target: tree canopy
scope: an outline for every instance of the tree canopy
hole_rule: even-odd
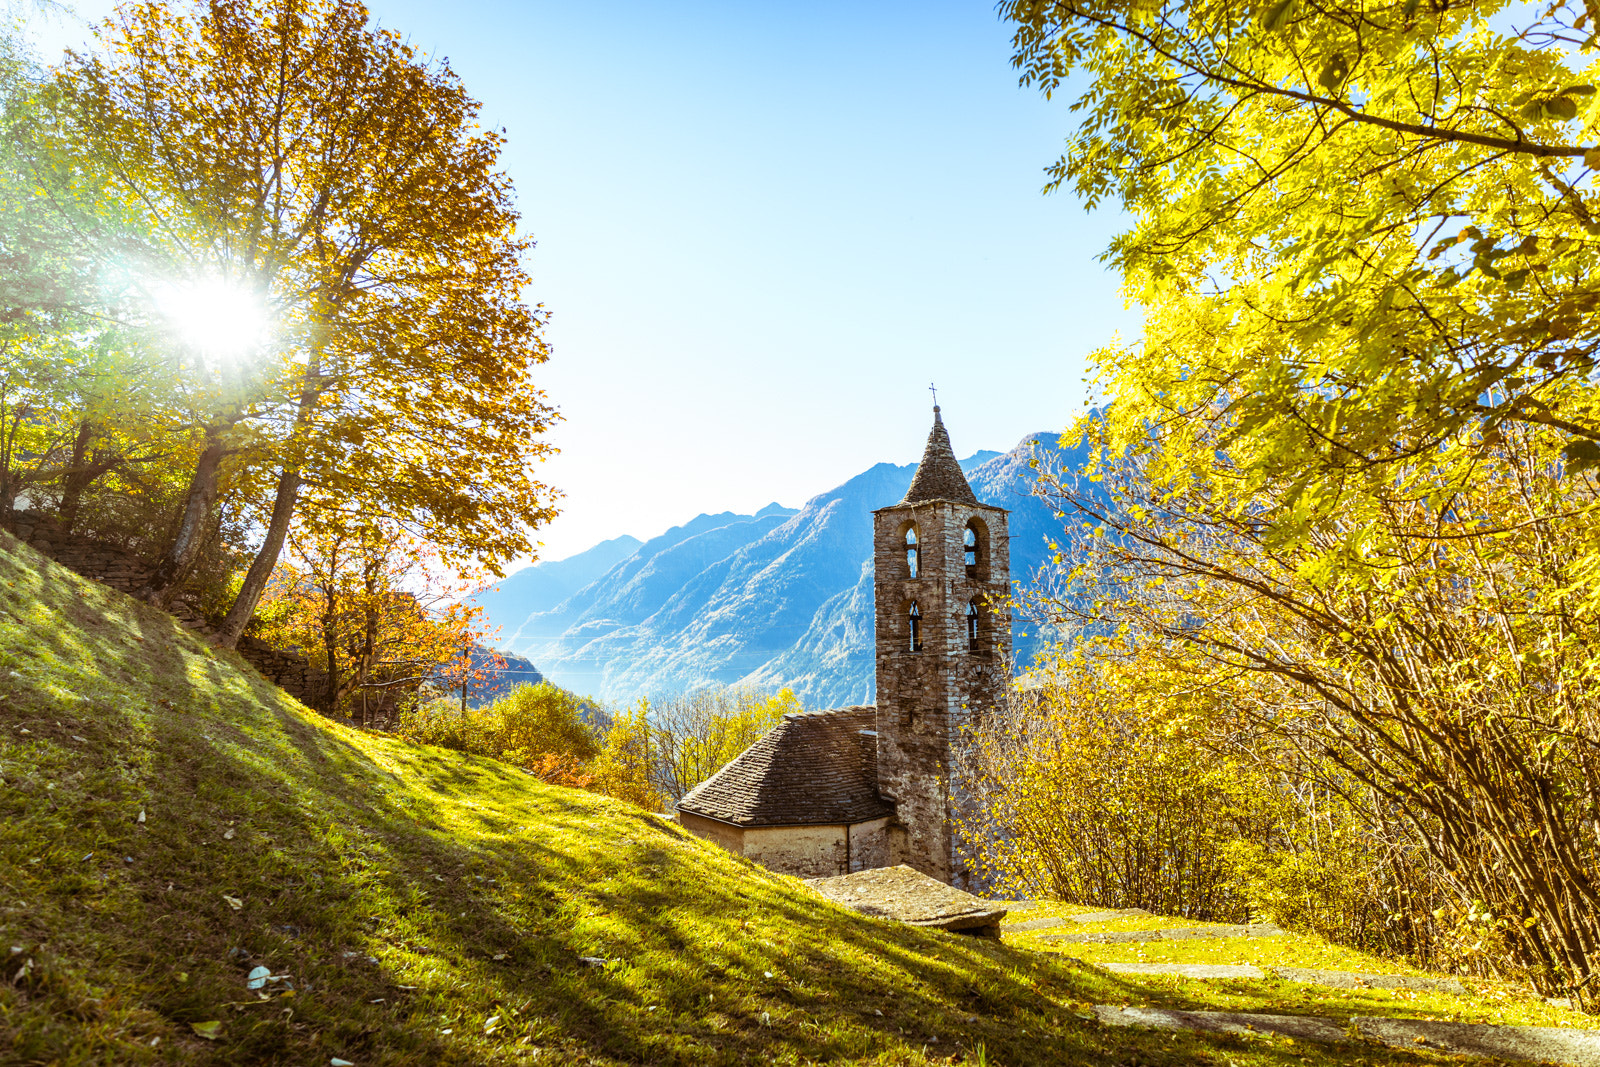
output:
[[[265,584],[306,485],[319,490],[311,499],[358,516],[388,518],[426,536],[456,558],[476,557],[495,569],[532,549],[531,530],[552,516],[552,491],[533,476],[532,464],[550,450],[541,435],[555,414],[530,376],[547,355],[540,333],[544,313],[524,302],[526,238],[518,235],[510,181],[497,167],[504,137],[476,125],[478,107],[446,63],[419,56],[396,32],[371,26],[364,6],[344,0],[237,0],[213,3],[125,5],[100,31],[103,52],[72,57],[50,85],[48,119],[35,128],[41,154],[106,175],[105,187],[149,237],[115,251],[149,298],[150,318],[195,376],[218,383],[205,418],[205,447],[189,494],[191,513],[205,516],[221,470],[271,486],[262,503],[266,540],[228,622],[236,637]],[[262,343],[230,362],[183,342],[182,325],[163,309],[163,292],[211,293],[222,288],[259,302],[272,326]],[[152,593],[159,596],[183,568],[187,521]],[[104,230],[90,235],[102,255],[112,254]]]
[[[1424,2],[1020,0],[1001,6],[1016,25],[1014,61],[1026,82],[1048,93],[1067,92],[1081,120],[1065,154],[1050,170],[1050,188],[1071,188],[1089,203],[1119,202],[1134,219],[1106,253],[1149,314],[1143,340],[1101,354],[1114,419],[1157,422],[1168,436],[1195,444],[1221,426],[1233,478],[1275,491],[1269,516],[1280,535],[1299,538],[1313,524],[1387,498],[1428,496],[1470,480],[1477,457],[1511,422],[1546,425],[1563,437],[1568,470],[1600,461],[1594,272],[1597,238],[1594,30],[1582,5]]]
[[[1599,394],[1594,269],[1600,235],[1594,26],[1588,8],[1558,0],[1533,4],[1331,0],[1016,0],[1000,8],[1016,24],[1014,60],[1025,84],[1070,95],[1079,123],[1047,186],[1123,207],[1132,221],[1105,253],[1146,315],[1143,337],[1092,354],[1109,406],[1078,428],[1094,445],[1086,482],[1057,471],[1041,487],[1067,521],[1054,581],[1037,603],[1056,627],[1135,657],[1137,670],[1089,669],[1094,684],[1179,705],[1201,692],[1261,748],[1279,752],[1283,796],[1335,798],[1350,829],[1396,861],[1356,895],[1406,933],[1407,952],[1460,937],[1479,938],[1485,964],[1591,1003],[1600,945],[1595,799],[1600,789],[1600,734],[1591,687],[1600,665]]]

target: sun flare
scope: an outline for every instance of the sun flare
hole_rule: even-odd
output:
[[[162,316],[184,344],[209,360],[234,361],[249,355],[265,343],[269,333],[269,316],[263,303],[257,295],[235,284],[212,280],[165,286],[156,295],[157,306]]]

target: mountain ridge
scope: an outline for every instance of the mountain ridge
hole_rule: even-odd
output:
[[[505,625],[511,633],[501,646],[531,659],[557,685],[616,703],[641,695],[717,685],[791,686],[809,706],[870,702],[874,695],[871,512],[903,498],[917,465],[877,464],[792,510],[772,505],[753,515],[705,514],[650,540],[553,608]],[[979,499],[1011,510],[1012,579],[1025,580],[1046,557],[1044,536],[1056,522],[1047,505],[1028,494],[1034,475],[1028,464],[1038,446],[1053,451],[1056,434],[1034,433],[1007,452],[979,451],[961,463]]]

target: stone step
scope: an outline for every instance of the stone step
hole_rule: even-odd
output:
[[[1449,1053],[1590,1066],[1600,1064],[1600,1031],[1558,1027],[1537,1027],[1369,1017],[1359,1017],[1354,1020],[1358,1032],[1364,1037],[1398,1048],[1422,1048]]]
[[[1421,1049],[1452,1054],[1592,1067],[1600,1063],[1600,1031],[1557,1027],[1535,1027],[1357,1016],[1350,1021],[1359,1037],[1399,1049]],[[1319,1043],[1337,1043],[1352,1040],[1348,1028],[1339,1020],[1320,1017],[1197,1011],[1097,1004],[1093,1010],[1101,1024],[1224,1034],[1276,1034]]]
[[[1466,996],[1467,990],[1458,979],[1446,977],[1430,977],[1323,970],[1293,967],[1275,966],[1269,968],[1274,975],[1285,980],[1345,989],[1374,988],[1395,988],[1419,991],[1440,992]]]
[[[1039,940],[1044,941],[1070,943],[1140,943],[1161,940],[1219,939],[1230,938],[1259,938],[1283,936],[1286,932],[1274,925],[1249,925],[1173,928],[1152,930],[1126,931],[1112,931],[1042,935]]]
[[[1141,908],[1131,908],[1085,913],[1067,916],[1072,921],[1078,923],[1095,923],[1113,921],[1131,918],[1153,917],[1153,913]]]
[[[1151,975],[1175,975],[1184,977],[1205,979],[1234,978],[1260,979],[1266,977],[1265,972],[1253,965],[1193,964],[1134,963],[1100,963],[1095,965],[1112,973]]]
[[[1053,917],[1045,917],[1016,923],[1005,924],[1002,928],[1003,932],[1025,932],[1056,927],[1064,925],[1064,919]]]
[[[1194,1011],[1131,1006],[1097,1005],[1092,1010],[1103,1025],[1129,1026],[1228,1034],[1272,1033],[1320,1043],[1333,1043],[1348,1040],[1345,1028],[1335,1021],[1318,1017]]]
[[[1468,991],[1457,979],[1323,970],[1273,966],[1263,970],[1253,965],[1101,962],[1094,965],[1114,973],[1158,975],[1174,975],[1193,978],[1264,978],[1271,974],[1285,980],[1345,989],[1378,988],[1394,988],[1465,995]]]

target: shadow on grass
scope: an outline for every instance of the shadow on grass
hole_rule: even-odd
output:
[[[0,755],[14,788],[0,791],[0,885],[25,906],[4,912],[4,933],[42,962],[25,980],[0,985],[0,1035],[19,1062],[325,1062],[333,1056],[373,1064],[517,1062],[543,1047],[563,1058],[634,1063],[941,1059],[982,1042],[992,1063],[1180,1063],[1213,1062],[1287,1063],[1300,1053],[1264,1045],[1100,1030],[1073,1013],[1085,1003],[1138,998],[1129,983],[1055,957],[859,917],[655,818],[614,801],[546,786],[506,764],[354,733],[304,710],[229,655],[215,654],[160,613],[24,557],[0,539],[0,722],[9,728]],[[286,977],[258,993],[245,987],[253,966]],[[218,1042],[200,1040],[191,1024],[221,1022]]]

